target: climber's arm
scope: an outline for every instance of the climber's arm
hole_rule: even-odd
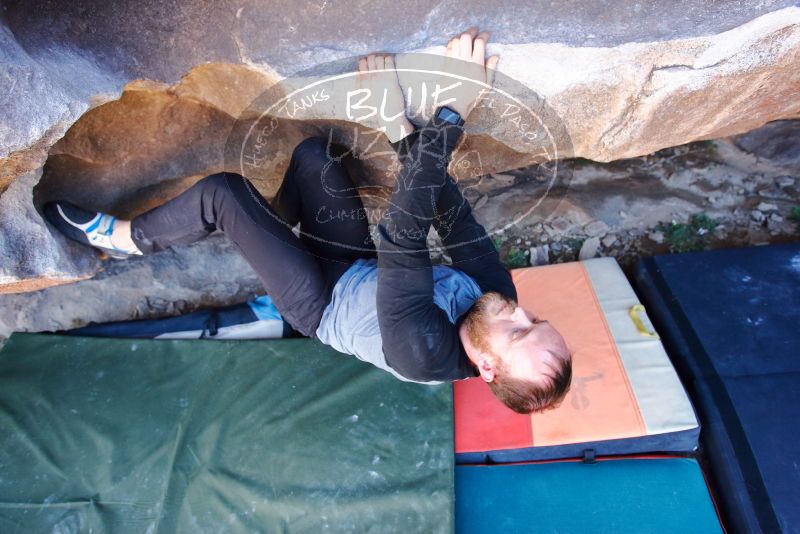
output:
[[[484,292],[494,291],[516,300],[517,294],[509,272],[501,262],[497,249],[482,225],[475,220],[470,204],[465,200],[454,179],[448,174],[444,185],[440,191],[437,206],[438,217],[434,219],[433,225],[442,240],[447,253],[453,261],[453,266],[473,278]]]
[[[427,235],[437,216],[440,195],[452,180],[446,173],[450,157],[463,133],[463,122],[438,114],[440,107],[410,146],[386,212],[377,226],[378,276],[377,300],[378,318],[386,361],[396,371],[410,379],[422,381],[459,379],[474,374],[458,335],[458,329],[433,301],[433,274],[427,243]],[[472,28],[449,42],[441,65],[432,65],[431,72],[453,72],[461,82],[452,85],[452,78],[436,80],[444,87],[449,83],[453,86],[447,105],[465,120],[483,87],[492,81],[492,73],[499,59],[495,56],[485,60],[485,44],[488,39],[488,33],[478,34],[477,29]],[[460,217],[460,232],[476,232],[481,227],[468,215]],[[463,199],[457,189],[445,198],[454,203]],[[468,268],[481,258],[469,261],[472,253],[467,249],[463,261]],[[478,250],[482,251],[485,246],[478,243]]]
[[[453,266],[473,278],[484,292],[495,291],[517,300],[516,290],[509,273],[500,260],[497,250],[485,229],[474,217],[471,207],[462,194],[451,175],[447,174],[444,184],[439,191],[432,223],[443,242],[447,253],[453,261]],[[420,136],[418,129],[401,139],[390,144],[403,162],[408,156],[411,148]]]
[[[445,312],[434,304],[433,275],[427,243],[427,236],[436,212],[436,205],[440,190],[446,181],[448,160],[463,132],[463,127],[433,117],[419,133],[405,160],[387,210],[377,226],[378,282],[376,302],[385,360],[396,371],[407,378],[418,381],[439,381],[459,379],[472,376],[455,326],[449,320]]]

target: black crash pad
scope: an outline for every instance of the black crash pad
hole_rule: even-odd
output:
[[[800,243],[660,256],[644,259],[637,265],[635,275],[637,288],[695,404],[702,423],[701,443],[708,458],[723,513],[734,532],[800,532],[800,470],[797,466],[799,452],[797,430],[800,426]]]
[[[307,339],[247,341],[134,340],[14,333],[0,353],[0,532],[111,532],[115,533],[206,532],[452,532],[453,525],[453,483],[452,401],[450,385],[433,387],[401,382],[382,371]]]

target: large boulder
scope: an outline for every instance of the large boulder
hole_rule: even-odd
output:
[[[207,61],[252,64],[265,72],[288,76],[323,63],[375,51],[404,52],[441,47],[450,36],[474,21],[494,33],[489,52],[502,54],[500,71],[525,83],[556,103],[578,140],[578,155],[603,161],[650,152],[655,147],[673,146],[694,139],[744,131],[771,120],[798,114],[797,99],[788,98],[797,81],[799,11],[794,0],[730,3],[644,1],[633,4],[613,0],[576,4],[515,0],[498,6],[476,1],[414,2],[412,6],[388,0],[302,3],[258,0],[203,2],[198,0],[130,2],[28,2],[13,0],[4,3],[5,26],[0,30],[0,78],[4,86],[4,105],[0,111],[0,156],[29,145],[59,119],[75,118],[88,104],[91,95],[118,91],[131,79],[143,78],[172,83],[199,64]],[[666,119],[669,127],[650,139]]]
[[[0,109],[0,259],[0,291],[21,291],[88,277],[99,265],[92,252],[69,246],[44,225],[36,208],[49,198],[63,197],[128,217],[175,196],[201,176],[229,166],[224,145],[253,100],[280,79],[286,87],[354,69],[354,57],[372,51],[441,53],[445,40],[471,20],[494,32],[488,52],[501,55],[499,70],[516,99],[557,121],[568,142],[560,154],[604,161],[639,155],[695,140],[741,134],[773,120],[800,117],[800,10],[792,0],[720,5],[691,2],[639,2],[635,8],[612,0],[556,9],[551,3],[513,1],[500,9],[478,2],[413,3],[372,2],[364,13],[361,3],[305,3],[251,1],[210,3],[186,0],[168,6],[159,2],[85,3],[55,2],[41,4],[7,1],[0,26],[0,81],[4,86],[4,104]],[[498,126],[497,115],[476,113],[470,122],[467,137],[450,170],[468,182],[482,175],[517,168],[537,161],[536,147],[525,147],[514,128]],[[341,107],[331,107],[312,121],[286,121],[268,162],[250,176],[267,197],[274,192],[293,145],[305,136],[321,134],[328,126],[339,132],[336,142],[351,143],[353,129]],[[381,170],[391,162],[377,157],[354,170],[360,184],[388,186],[392,180]],[[399,66],[415,56],[399,55]],[[381,191],[367,202],[381,202]],[[401,73],[401,84],[411,77]]]

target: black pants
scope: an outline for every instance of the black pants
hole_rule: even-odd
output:
[[[336,281],[357,258],[375,257],[375,250],[369,233],[366,212],[343,164],[328,156],[335,150],[323,138],[307,138],[295,148],[281,186],[271,206],[246,178],[236,173],[218,173],[204,178],[172,200],[134,218],[131,224],[133,242],[145,254],[161,251],[173,245],[192,243],[219,228],[232,240],[259,276],[282,316],[296,331],[313,338]],[[291,230],[299,221],[301,234],[299,239]]]

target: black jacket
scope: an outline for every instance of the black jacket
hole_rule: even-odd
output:
[[[496,291],[516,300],[517,294],[509,273],[501,263],[497,250],[485,230],[473,217],[471,208],[447,170],[450,157],[463,133],[463,128],[433,117],[426,126],[393,145],[400,157],[402,168],[388,208],[378,225],[378,266],[377,311],[386,362],[396,371],[407,378],[417,381],[450,381],[475,376],[475,370],[468,358],[458,335],[458,326],[451,323],[444,311],[434,304],[432,267],[426,241],[431,224],[439,234],[455,268],[472,277],[484,292]]]

